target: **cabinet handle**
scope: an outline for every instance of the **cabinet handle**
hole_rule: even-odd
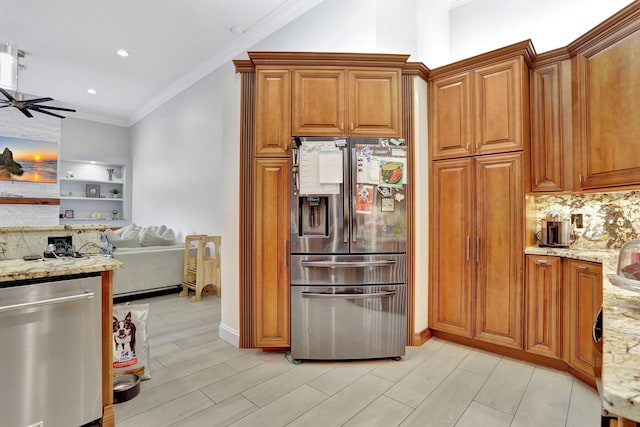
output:
[[[539,260],[535,263],[538,264],[546,264],[548,263],[547,260]]]
[[[534,178],[534,184],[537,185],[538,185],[538,179],[536,178]]]
[[[352,132],[354,129],[354,125],[355,124],[351,123],[351,128]]]
[[[341,122],[340,129],[343,130],[344,130],[344,124],[345,123]]]
[[[577,269],[583,270],[587,270],[589,268],[587,267],[582,265],[578,265],[580,266],[577,266]]]
[[[468,234],[466,237],[466,261],[469,261],[470,259],[470,237]]]
[[[479,236],[476,236],[476,249],[475,247],[476,255],[476,262],[479,262],[479,243],[480,239]]]

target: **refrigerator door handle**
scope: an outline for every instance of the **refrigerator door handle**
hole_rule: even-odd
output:
[[[345,149],[343,153],[343,218],[343,243],[348,244],[349,240],[349,222],[350,202],[350,187],[348,184],[349,180],[348,171],[349,162],[348,157],[348,149]]]
[[[388,260],[366,261],[301,261],[301,266],[306,267],[338,268],[365,267],[388,266],[392,266],[397,264],[397,260],[393,259]]]
[[[355,195],[357,180],[357,169],[356,149],[352,147],[351,158],[352,176],[351,183],[352,201],[352,210],[355,211],[356,207],[355,199]],[[352,242],[357,244],[357,220],[355,212],[352,212],[352,231],[351,229],[352,237]]]
[[[302,298],[329,298],[352,299],[382,298],[388,298],[396,295],[396,291],[394,290],[392,291],[379,292],[371,293],[360,294],[344,293],[326,293],[304,292],[301,293]]]

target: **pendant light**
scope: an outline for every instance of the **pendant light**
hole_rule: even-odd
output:
[[[13,92],[17,91],[18,67],[18,62],[19,50],[9,42],[0,43],[0,88],[12,91]]]

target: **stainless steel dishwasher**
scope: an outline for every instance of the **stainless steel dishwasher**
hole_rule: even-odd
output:
[[[0,283],[0,340],[2,348],[0,371],[0,425],[24,427],[30,426],[59,427],[80,426],[94,422],[102,417],[101,360],[101,282],[100,273],[83,275],[53,277],[42,280],[31,280]]]

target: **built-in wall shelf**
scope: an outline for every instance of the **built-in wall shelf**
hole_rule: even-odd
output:
[[[59,169],[60,197],[60,223],[85,223],[90,224],[99,222],[108,225],[124,225],[126,221],[120,217],[125,214],[126,202],[125,192],[127,188],[126,181],[126,167],[122,164],[108,164],[85,161],[79,161],[61,160]],[[115,198],[113,191],[118,192]],[[113,216],[119,218],[114,221]]]

